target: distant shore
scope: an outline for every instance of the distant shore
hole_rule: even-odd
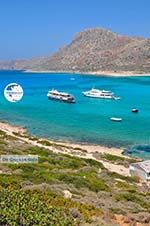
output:
[[[41,71],[35,70],[27,70],[23,72],[28,73],[60,73],[65,74],[63,73],[74,74],[93,75],[102,76],[119,77],[123,77],[140,76],[150,76],[150,73],[144,73],[143,71],[143,73],[128,71],[102,71],[88,72],[72,71],[59,71],[45,70]]]

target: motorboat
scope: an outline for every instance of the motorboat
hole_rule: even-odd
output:
[[[96,98],[111,99],[117,100],[121,98],[119,97],[114,96],[114,93],[110,91],[105,90],[101,90],[93,88],[92,89],[88,91],[82,92],[84,96],[89,97]]]
[[[109,118],[113,121],[117,122],[121,122],[122,120],[122,118],[113,117]]]
[[[54,89],[53,89],[49,91],[48,90],[47,96],[49,99],[56,100],[69,103],[75,103],[76,101],[74,96],[68,93],[64,92],[60,92]]]
[[[134,113],[138,113],[140,111],[136,108],[133,108],[131,111]]]

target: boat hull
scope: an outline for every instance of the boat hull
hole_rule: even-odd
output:
[[[103,99],[114,100],[118,100],[121,98],[119,97],[114,95],[114,93],[110,91],[105,90],[91,89],[91,90],[83,92],[82,92],[85,97],[94,98]]]
[[[58,101],[66,103],[75,103],[76,102],[75,99],[70,99],[56,98],[48,96],[48,99],[51,100]]]
[[[137,109],[132,109],[132,111],[131,109],[132,113],[138,113],[140,111]]]
[[[102,99],[110,99],[108,100],[112,99],[115,99],[115,97],[111,97],[101,96],[95,96],[88,94],[84,94],[85,97],[93,98]]]

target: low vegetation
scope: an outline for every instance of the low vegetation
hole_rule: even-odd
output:
[[[115,194],[117,195],[115,197],[116,201],[125,201],[129,202],[130,201],[138,204],[143,208],[148,209],[146,210],[150,211],[150,202],[147,200],[145,200],[143,195],[136,193],[136,191],[132,192],[134,191],[130,192],[127,192]]]
[[[16,226],[21,225],[25,226],[32,225],[46,225],[44,226],[51,225],[51,226],[58,225],[67,226],[78,225],[82,220],[81,214],[88,222],[92,216],[101,215],[101,210],[93,207],[89,205],[79,204],[81,203],[71,201],[66,199],[61,196],[49,191],[42,192],[38,191],[26,191],[6,189],[2,189],[0,192],[0,217],[1,215],[0,221],[0,225],[7,225],[12,226],[12,225]],[[72,214],[72,210],[74,210],[75,214]]]
[[[0,164],[0,225],[5,226],[16,226],[20,225],[24,226],[33,225],[60,225],[62,226],[81,225],[86,222],[92,225],[93,219],[100,218],[104,210],[113,213],[122,213],[127,214],[133,212],[133,205],[137,212],[150,210],[150,196],[147,189],[146,191],[142,191],[138,185],[138,181],[137,178],[124,176],[116,173],[110,172],[103,166],[103,164],[95,160],[75,157],[64,154],[57,154],[47,149],[34,146],[31,145],[19,140],[15,137],[7,136],[4,132],[0,131],[0,154],[20,154],[18,155],[34,154],[39,156],[39,164]],[[111,162],[124,161],[121,157],[117,157],[112,155],[105,155],[104,158]],[[67,190],[70,194],[69,198],[64,197],[64,191]],[[44,145],[55,145],[54,142],[45,143],[44,139]],[[61,148],[67,148],[62,146],[61,146]]]

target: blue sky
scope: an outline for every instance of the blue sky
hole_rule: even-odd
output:
[[[29,58],[39,56],[48,55],[56,51],[60,47],[70,42],[74,34],[86,28],[97,27],[104,27],[112,30],[118,33],[122,34],[138,36],[150,37],[150,0],[0,0],[0,60],[6,59]]]

